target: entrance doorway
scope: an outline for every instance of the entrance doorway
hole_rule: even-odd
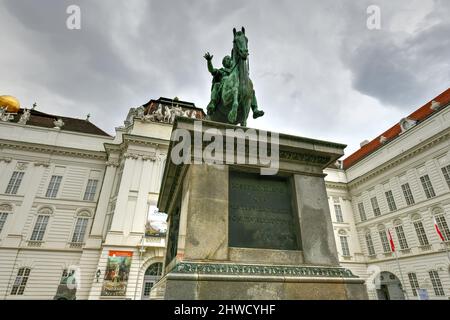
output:
[[[150,296],[150,293],[151,289],[156,282],[160,279],[162,272],[162,263],[158,262],[159,263],[154,263],[148,267],[145,273],[143,282],[141,300],[149,300]]]
[[[401,282],[396,275],[390,272],[382,272],[378,275],[380,287],[377,290],[377,295],[379,300],[405,300],[405,298]]]

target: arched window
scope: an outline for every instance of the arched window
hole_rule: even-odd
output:
[[[161,276],[162,272],[162,263],[154,263],[148,267],[145,273],[146,276]]]
[[[143,287],[142,295],[141,299],[145,300],[149,299],[150,295],[151,289],[155,283],[159,280],[162,274],[162,269],[163,265],[160,261],[149,266],[145,272]]]
[[[384,225],[381,224],[377,227],[384,253],[390,253],[392,252],[387,235],[386,230]]]
[[[345,230],[341,229],[338,233],[339,233],[340,242],[342,251],[342,255],[345,257],[349,257],[350,255],[350,251],[348,243],[347,233]]]
[[[406,236],[404,232],[402,221],[400,219],[396,219],[394,222],[394,226],[399,244],[401,249],[408,249],[409,247],[407,241]]]
[[[374,256],[376,254],[372,238],[370,230],[366,230],[365,234],[365,238],[368,252],[369,256]]]
[[[434,208],[432,211],[433,214],[437,225],[445,241],[450,241],[450,230],[447,221],[444,211],[440,208]]]
[[[412,221],[414,226],[419,243],[419,244],[422,247],[430,245],[423,225],[422,218],[419,214],[413,214],[411,218]]]

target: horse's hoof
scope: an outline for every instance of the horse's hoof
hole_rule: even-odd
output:
[[[231,111],[228,116],[228,119],[230,123],[234,124],[236,120],[236,112]]]
[[[253,114],[253,118],[255,119],[264,115],[264,111],[260,110],[256,110]]]

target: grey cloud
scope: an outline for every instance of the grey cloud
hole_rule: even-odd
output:
[[[0,0],[0,28],[8,31],[4,35],[10,45],[8,49],[0,51],[0,63],[9,64],[0,78],[1,94],[13,94],[23,101],[37,101],[42,111],[81,118],[90,111],[92,121],[109,132],[122,123],[129,107],[140,105],[152,98],[178,96],[203,108],[208,102],[211,79],[202,56],[206,50],[214,55],[214,64],[218,67],[223,56],[230,53],[232,45],[232,28],[244,25],[249,39],[250,71],[259,103],[267,115],[255,121],[250,118],[249,125],[265,129],[346,143],[349,151],[356,149],[361,140],[375,136],[401,118],[400,108],[411,109],[447,88],[450,77],[448,70],[449,45],[448,41],[448,1],[435,2],[434,10],[423,20],[427,27],[409,34],[387,29],[377,33],[368,33],[366,26],[366,8],[371,1],[271,1],[267,0],[231,1],[148,1],[144,0],[118,1],[69,0],[53,1]],[[386,24],[409,6],[409,0],[395,1],[379,1]],[[82,29],[78,31],[65,29],[66,9],[69,4],[79,4],[82,14]]]
[[[448,7],[447,3],[436,1],[434,11],[426,17],[422,23],[426,27],[420,28],[413,33],[389,30],[388,25],[392,12],[386,12],[386,21],[382,26],[381,30],[361,30],[357,36],[345,38],[341,53],[342,59],[351,72],[353,88],[360,92],[377,99],[384,105],[391,105],[402,109],[409,110],[424,103],[447,88],[450,80],[449,73],[450,41],[448,35],[450,31],[450,22],[445,17],[443,7]],[[380,6],[383,20],[384,12],[390,7],[381,1]]]

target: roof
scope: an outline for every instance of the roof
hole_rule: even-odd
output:
[[[343,160],[343,168],[347,169],[361,160],[370,154],[374,152],[379,149],[387,143],[395,139],[399,136],[402,131],[399,122],[384,132],[352,154]],[[433,114],[440,111],[444,107],[450,103],[450,88],[449,88],[433,99],[428,102],[424,105],[410,114],[407,118],[415,121],[418,123],[424,120]],[[438,102],[441,107],[435,109],[431,108],[433,101]],[[383,144],[380,140],[381,136],[385,138],[385,142]]]
[[[62,119],[64,123],[60,130],[66,131],[70,131],[91,134],[110,137],[110,135],[99,128],[92,123],[86,120],[61,116],[52,115],[35,110],[30,110],[30,118],[26,124],[29,125],[47,128],[54,128],[55,126],[53,122],[58,119]],[[24,111],[24,109],[20,109],[18,113],[14,117],[11,121],[17,123]]]

